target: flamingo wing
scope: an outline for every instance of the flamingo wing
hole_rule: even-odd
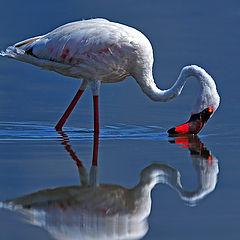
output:
[[[119,29],[122,25],[118,24],[114,24],[104,19],[91,19],[93,20],[80,21],[67,24],[60,27],[45,35],[27,40],[16,44],[14,46],[24,50],[26,53],[41,59],[48,60],[60,63],[66,63],[70,64],[81,63],[92,55],[95,55],[111,53],[111,47],[121,47],[121,45],[127,45],[130,41],[127,32]]]

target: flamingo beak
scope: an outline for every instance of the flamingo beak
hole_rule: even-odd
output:
[[[169,129],[168,131],[169,135],[188,134],[197,134],[204,126],[212,114],[213,114],[214,110],[212,107],[210,107],[205,109],[201,112],[196,114],[191,115],[191,116],[188,122],[185,123],[174,128]]]

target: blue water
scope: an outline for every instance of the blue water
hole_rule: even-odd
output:
[[[40,123],[20,122],[0,122],[0,141],[6,142],[7,141],[44,141],[42,140],[51,141],[55,141],[59,138],[59,133],[50,125],[48,126],[40,125]],[[136,140],[153,140],[166,141],[168,138],[168,134],[164,130],[164,129],[158,126],[139,126],[133,125],[120,124],[113,126],[107,126],[101,129],[100,140],[127,140],[131,139]],[[71,140],[86,141],[90,141],[93,136],[93,129],[81,128],[67,127],[63,129],[68,135]]]
[[[170,240],[189,239],[239,239],[239,222],[240,218],[239,199],[239,160],[240,150],[238,72],[240,50],[239,45],[240,3],[236,1],[159,1],[94,1],[89,2],[71,1],[62,1],[20,2],[15,1],[1,2],[0,30],[1,28],[0,49],[4,49],[9,45],[29,37],[45,33],[67,22],[95,17],[102,17],[132,26],[140,30],[148,36],[154,48],[154,75],[158,86],[166,89],[174,83],[182,67],[189,64],[197,64],[205,68],[215,79],[221,98],[221,106],[197,137],[169,137],[167,133],[168,129],[188,120],[193,100],[198,90],[198,86],[194,80],[187,83],[181,96],[168,103],[156,103],[147,98],[132,78],[128,78],[123,83],[102,85],[100,99],[100,136],[94,138],[93,131],[91,92],[87,90],[66,124],[62,132],[56,132],[54,126],[80,85],[78,80],[61,76],[52,72],[43,71],[34,66],[2,58],[0,64],[0,206],[6,208],[0,208],[0,239],[72,239],[80,239],[84,231],[88,237],[96,230],[98,236],[85,239],[100,239],[101,234],[106,232],[101,224],[95,224],[96,217],[95,213],[83,212],[93,223],[86,226],[83,217],[79,220],[82,213],[77,210],[81,206],[62,200],[67,197],[64,191],[60,197],[53,194],[56,201],[50,200],[45,196],[44,209],[31,203],[25,203],[25,212],[2,203],[8,199],[14,199],[44,190],[62,187],[80,186],[79,165],[86,167],[87,175],[91,170],[92,160],[98,146],[98,162],[97,171],[89,177],[93,182],[97,179],[100,184],[117,185],[128,189],[134,187],[141,177],[141,172],[154,166],[153,179],[156,183],[151,194],[151,211],[147,214],[135,239],[165,239]],[[126,230],[130,225],[115,218],[110,221],[115,230]],[[39,211],[53,221],[41,221],[41,225],[34,216]],[[130,213],[129,209],[125,209],[117,214]],[[59,215],[50,214],[53,208]],[[89,227],[87,232],[82,226]],[[121,238],[115,233],[116,240]],[[129,234],[125,239],[131,239]],[[64,219],[64,223],[58,219]]]

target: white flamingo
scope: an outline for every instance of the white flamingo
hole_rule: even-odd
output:
[[[65,122],[85,89],[90,86],[93,94],[94,110],[94,131],[99,133],[99,122],[98,99],[101,83],[113,83],[121,81],[130,75],[134,78],[146,95],[154,101],[166,102],[179,95],[188,77],[193,76],[197,79],[200,85],[200,92],[192,111],[192,116],[188,122],[168,131],[171,135],[176,133],[183,134],[187,133],[196,134],[200,131],[206,122],[219,106],[220,98],[216,89],[215,83],[211,76],[203,69],[195,65],[187,66],[183,68],[175,84],[169,90],[160,90],[155,84],[152,73],[153,61],[153,52],[152,47],[149,41],[142,33],[135,29],[121,24],[108,21],[104,19],[91,19],[70,23],[62,26],[44,35],[25,40],[7,48],[5,52],[1,52],[0,55],[30,63],[48,70],[54,71],[67,76],[83,79],[80,88],[69,106],[56,126],[56,130],[61,130]]]

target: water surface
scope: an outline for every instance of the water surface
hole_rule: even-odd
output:
[[[197,137],[172,138],[167,135],[166,130],[188,119],[194,97],[199,88],[193,79],[187,83],[182,95],[169,103],[154,103],[145,96],[132,78],[117,84],[103,85],[101,89],[100,104],[101,133],[98,139],[94,138],[92,130],[92,107],[90,91],[86,91],[67,123],[64,132],[55,132],[54,126],[80,85],[79,81],[50,72],[43,71],[34,66],[0,58],[0,174],[0,239],[79,239],[84,236],[93,239],[100,239],[101,234],[111,234],[105,227],[110,225],[116,239],[129,239],[134,236],[139,239],[239,239],[239,223],[240,218],[239,201],[239,159],[240,149],[238,77],[239,53],[239,21],[240,4],[236,1],[202,1],[198,3],[191,1],[130,1],[92,1],[91,4],[74,1],[45,1],[20,4],[16,1],[1,3],[1,32],[0,49],[26,38],[45,33],[66,22],[94,17],[102,17],[133,26],[145,33],[153,44],[155,57],[154,74],[158,87],[167,88],[173,84],[183,66],[190,64],[197,64],[205,68],[214,77],[221,96],[221,104],[219,109]],[[143,207],[136,221],[133,204],[125,208],[116,208],[113,199],[109,195],[97,194],[112,200],[112,212],[105,212],[104,205],[91,211],[83,211],[79,201],[71,202],[67,197],[72,185],[80,189],[80,184],[94,191],[102,184],[123,189],[132,189],[142,181],[141,175],[147,176],[153,188],[151,195],[151,208]],[[25,196],[29,202],[7,205],[5,200],[18,198]],[[33,203],[33,194],[41,193],[47,191],[45,195],[34,200],[42,199],[42,203]],[[90,206],[100,206],[90,201],[89,195],[81,194],[82,199],[87,199]],[[63,189],[60,195],[51,193],[55,188]],[[98,164],[92,159],[95,159],[98,145]],[[85,176],[80,169],[86,168]]]

